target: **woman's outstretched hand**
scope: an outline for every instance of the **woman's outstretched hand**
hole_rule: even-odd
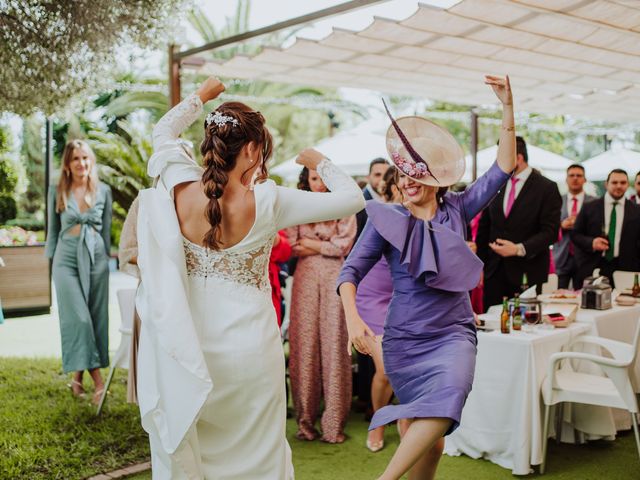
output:
[[[510,83],[508,75],[504,77],[485,75],[485,84],[490,85],[496,95],[503,105],[512,105],[513,101]]]
[[[355,314],[350,316],[348,314],[346,320],[349,339],[347,349],[348,347],[348,354],[351,355],[351,350],[352,346],[361,354],[371,355],[372,353],[366,340],[366,337],[371,337],[375,340],[375,334],[362,319],[359,315]]]
[[[203,82],[196,92],[196,93],[200,98],[203,104],[218,97],[221,93],[225,91],[225,86],[219,79],[214,76],[210,76],[208,79]]]
[[[311,148],[307,148],[300,153],[296,159],[296,163],[297,163],[311,170],[316,170],[319,163],[325,158],[323,154]]]

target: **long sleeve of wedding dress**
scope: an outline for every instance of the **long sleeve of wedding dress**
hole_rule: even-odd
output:
[[[149,160],[147,170],[149,175],[154,178],[159,177],[169,192],[180,183],[200,180],[203,170],[187,152],[183,143],[179,138],[180,134],[194,122],[203,113],[203,105],[198,95],[192,94],[173,108],[159,120],[153,131],[153,146],[154,152]]]
[[[355,181],[347,174],[325,158],[319,164],[317,170],[323,181],[331,191],[327,193],[311,192],[282,187],[277,187],[277,200],[275,206],[275,217],[277,230],[301,224],[312,223],[343,218],[356,213],[365,207],[365,201],[362,192]]]

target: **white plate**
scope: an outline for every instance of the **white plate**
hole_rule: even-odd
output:
[[[579,294],[574,298],[556,298],[552,297],[552,294],[542,294],[537,296],[538,300],[544,303],[561,303],[568,304],[566,303],[575,304],[580,304],[581,299]]]

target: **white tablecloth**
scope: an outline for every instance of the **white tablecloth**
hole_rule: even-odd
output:
[[[532,466],[542,462],[542,422],[543,406],[540,394],[540,388],[547,371],[549,356],[559,351],[575,336],[589,332],[592,327],[587,323],[575,323],[565,329],[545,330],[538,328],[535,333],[513,332],[507,336],[498,332],[478,332],[478,350],[473,388],[467,400],[458,429],[446,438],[445,453],[449,455],[459,455],[463,453],[473,458],[483,457],[520,475],[529,474]]]

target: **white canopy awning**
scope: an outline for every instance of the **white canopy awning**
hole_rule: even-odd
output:
[[[622,148],[615,148],[604,152],[581,163],[585,169],[586,178],[591,181],[605,181],[611,169],[618,168],[625,170],[628,174],[632,183],[640,168],[640,152],[638,152]]]
[[[529,144],[527,145],[528,161],[529,165],[538,170],[548,178],[556,182],[561,183],[566,179],[566,168],[574,162],[562,156],[541,148]],[[497,157],[497,144],[477,152],[478,177],[489,169]],[[463,182],[470,182],[472,177],[471,166],[472,162],[471,155],[466,155],[466,162],[467,168],[463,177]]]
[[[334,136],[321,141],[313,147],[328,157],[352,176],[367,176],[371,160],[378,157],[388,159],[385,143],[385,136],[389,123],[385,118],[376,118],[364,122],[353,129],[341,132]],[[527,145],[529,161],[531,166],[541,171],[547,177],[559,183],[565,182],[566,174],[566,168],[573,163],[570,159],[538,147],[531,145]],[[270,169],[270,173],[280,176],[287,182],[295,181],[303,167],[295,163],[295,157]],[[478,176],[487,171],[496,159],[497,153],[497,145],[478,151],[477,155],[478,167]],[[470,154],[465,157],[466,167],[462,181],[467,183],[471,181],[472,176],[471,167],[472,162]]]
[[[420,4],[414,14],[401,22],[377,17],[370,26],[361,31],[336,29],[327,37],[319,41],[300,39],[286,49],[266,48],[253,57],[239,55],[220,63],[212,61],[199,68],[216,75],[281,82],[327,86],[365,88],[388,93],[410,94],[467,105],[488,105],[496,101],[490,89],[483,84],[483,74],[511,74],[518,110],[543,113],[562,114],[625,122],[637,122],[640,109],[640,0],[464,0],[447,10]]]
[[[353,129],[344,131],[323,140],[313,147],[322,153],[352,176],[367,176],[371,160],[378,157],[388,159],[385,143],[385,136],[389,124],[388,120],[378,118],[363,122]],[[295,157],[270,169],[270,172],[282,177],[287,181],[294,181],[298,176],[302,167],[295,163]]]

